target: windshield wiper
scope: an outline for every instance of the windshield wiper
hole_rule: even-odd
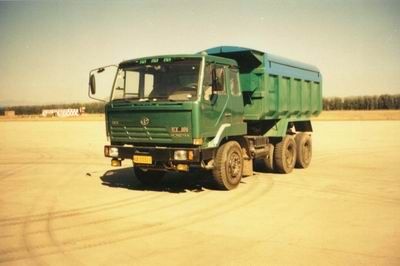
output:
[[[112,102],[131,102],[129,100],[122,98],[118,98],[120,99],[113,99]]]
[[[134,101],[132,100],[136,100],[140,98],[118,98],[120,99],[115,99],[111,101],[114,102],[129,102],[127,103]]]

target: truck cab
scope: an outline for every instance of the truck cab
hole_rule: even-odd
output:
[[[196,56],[188,55],[177,55],[175,56],[142,58],[123,62],[119,65],[114,83],[110,101],[106,106],[107,123],[111,144],[120,145],[126,144],[156,146],[164,144],[173,145],[196,146],[206,144],[214,138],[217,130],[221,127],[230,127],[228,131],[238,135],[246,133],[246,125],[243,120],[243,100],[240,89],[238,70],[237,64],[233,60],[203,55]]]

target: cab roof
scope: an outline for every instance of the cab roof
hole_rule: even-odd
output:
[[[155,59],[160,58],[158,59],[171,58],[191,58],[196,59],[196,58],[200,59],[204,56],[205,56],[207,61],[209,62],[213,62],[237,66],[237,64],[235,60],[229,58],[216,56],[214,55],[210,55],[203,53],[199,53],[195,54],[182,54],[162,55],[150,56],[146,57],[142,57],[134,59],[126,60],[120,63],[119,66],[122,67],[137,63],[143,60]]]

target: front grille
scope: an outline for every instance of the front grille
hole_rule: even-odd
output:
[[[172,141],[171,136],[168,131],[165,127],[138,127],[119,125],[111,125],[110,129],[111,131],[111,135],[114,141],[158,141],[167,142]]]

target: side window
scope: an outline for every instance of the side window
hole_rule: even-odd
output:
[[[125,82],[125,95],[127,95],[127,97],[137,97],[139,96],[138,92],[139,84],[140,73],[135,71],[126,71]]]
[[[203,83],[203,87],[204,99],[208,101],[210,99],[212,92],[212,77],[211,73],[212,69],[212,65],[210,64],[206,64],[204,71]]]
[[[224,67],[219,65],[207,64],[205,68],[204,76],[203,81],[203,86],[204,96],[203,96],[205,100],[210,100],[211,98],[212,93],[213,79],[215,79],[214,89],[214,93],[221,94],[226,94],[225,85],[225,78]],[[215,72],[212,70],[215,69]],[[215,74],[215,77],[212,76]]]
[[[230,69],[230,76],[229,74],[230,82],[230,86],[232,95],[237,96],[239,96],[241,91],[240,90],[239,77],[239,73],[237,69]]]
[[[151,74],[145,74],[144,94],[144,97],[148,98],[153,89],[154,85],[154,76]]]
[[[113,97],[111,98],[115,99],[119,99],[124,98],[125,92],[125,71],[124,71],[121,69],[119,69],[117,74],[114,86]]]

